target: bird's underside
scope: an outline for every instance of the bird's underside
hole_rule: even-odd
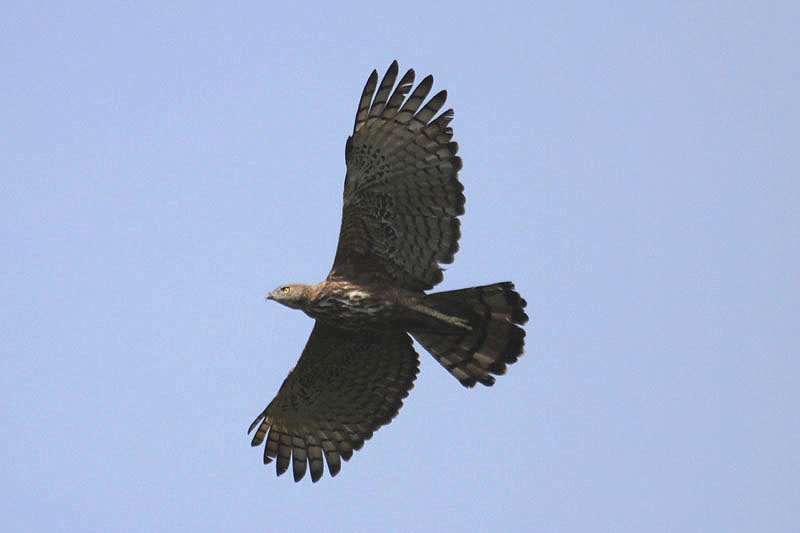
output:
[[[415,73],[410,69],[395,86],[399,68],[394,61],[378,86],[375,70],[366,84],[358,108],[353,134],[347,141],[342,223],[334,264],[326,280],[315,285],[287,284],[272,291],[268,297],[317,319],[304,351],[275,397],[249,428],[256,431],[251,444],[256,447],[265,441],[264,463],[275,460],[279,476],[291,465],[296,482],[309,470],[313,481],[321,478],[325,461],[332,477],[340,471],[341,459],[348,460],[378,428],[396,416],[418,373],[418,357],[412,345],[412,336],[465,386],[490,385],[523,353],[526,303],[509,282],[429,294],[424,293],[443,278],[440,264],[453,262],[460,235],[459,217],[464,211],[463,187],[456,176],[462,165],[448,124],[453,116],[451,109],[437,115],[447,96],[442,90],[423,104],[432,86],[432,76],[427,77],[411,92]]]

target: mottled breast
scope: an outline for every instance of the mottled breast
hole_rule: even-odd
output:
[[[337,281],[330,281],[322,283],[319,291],[310,301],[306,312],[309,316],[346,328],[355,328],[374,327],[382,329],[393,328],[401,328],[408,317],[408,297],[399,296],[395,291]]]

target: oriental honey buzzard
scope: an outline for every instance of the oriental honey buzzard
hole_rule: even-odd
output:
[[[278,476],[292,466],[295,482],[309,470],[314,483],[321,478],[325,461],[332,477],[340,471],[341,459],[348,460],[378,428],[392,421],[418,374],[418,356],[412,345],[412,336],[464,386],[490,385],[523,353],[526,302],[509,282],[429,294],[424,293],[443,279],[441,264],[452,262],[456,254],[465,199],[457,174],[462,165],[449,123],[454,111],[439,112],[446,99],[446,91],[440,91],[422,105],[431,90],[433,78],[427,75],[413,90],[414,70],[407,71],[396,85],[399,65],[394,61],[378,86],[378,72],[372,71],[359,102],[353,134],[347,139],[342,221],[338,246],[332,269],[325,280],[315,285],[286,284],[270,292],[266,298],[303,311],[316,320],[304,351],[273,400],[251,425],[253,447],[265,442],[264,463],[275,460]]]

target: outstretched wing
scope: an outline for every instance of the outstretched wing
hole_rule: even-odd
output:
[[[392,92],[399,71],[395,60],[377,88],[377,72],[373,71],[363,91],[356,117],[353,135],[348,138],[346,149],[347,170],[344,187],[342,223],[336,257],[328,278],[364,281],[385,281],[412,290],[428,290],[443,279],[440,263],[452,263],[461,232],[458,216],[464,213],[465,200],[457,174],[461,167],[457,143],[451,141],[453,133],[448,124],[454,115],[450,109],[434,117],[446,100],[446,91],[440,91],[421,107],[432,86],[433,76],[426,76],[406,100],[414,80],[414,70],[407,71]]]
[[[401,331],[380,333],[347,331],[317,321],[301,357],[284,382],[277,395],[251,425],[248,434],[257,428],[251,445],[258,446],[266,439],[264,462],[269,463],[275,456],[277,475],[287,471],[291,459],[295,481],[299,481],[305,474],[308,465],[314,483],[323,475],[323,454],[331,476],[335,476],[341,468],[340,459],[348,460],[378,428],[390,422],[398,412],[418,373],[418,358],[409,336]]]

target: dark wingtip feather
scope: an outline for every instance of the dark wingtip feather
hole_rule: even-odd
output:
[[[252,422],[247,431],[248,436],[253,430],[261,421],[264,417],[265,416],[265,412],[263,412]],[[258,444],[253,444],[254,446]]]
[[[512,308],[511,321],[515,324],[525,324],[529,318],[523,309],[527,306],[527,302],[515,289],[514,283],[509,281],[501,283],[502,288],[507,301]]]
[[[338,453],[334,452],[329,452],[331,453],[326,453],[326,458],[327,460],[329,473],[331,477],[335,477],[339,473],[341,469],[341,462]],[[331,457],[335,453],[335,459]]]
[[[457,172],[463,168],[464,164],[461,160],[461,158],[457,156],[452,159],[453,163],[453,168],[455,168]],[[463,189],[463,184],[462,187]]]
[[[472,388],[476,385],[477,381],[477,380],[474,376],[470,376],[469,378],[460,379],[459,382],[464,386],[468,388]]]
[[[515,308],[512,312],[512,322],[516,324],[524,324],[529,321],[529,316],[520,308]]]
[[[483,376],[479,381],[482,385],[489,387],[494,385],[496,380],[493,376],[487,374],[487,375]]]
[[[384,74],[384,79],[390,78],[392,77],[396,77],[399,70],[399,65],[397,60],[394,60],[390,65],[385,75]]]
[[[523,354],[524,348],[525,331],[518,326],[514,325],[510,332],[508,340],[504,349],[504,354],[503,361],[508,364],[511,364],[517,361],[519,357]]]

